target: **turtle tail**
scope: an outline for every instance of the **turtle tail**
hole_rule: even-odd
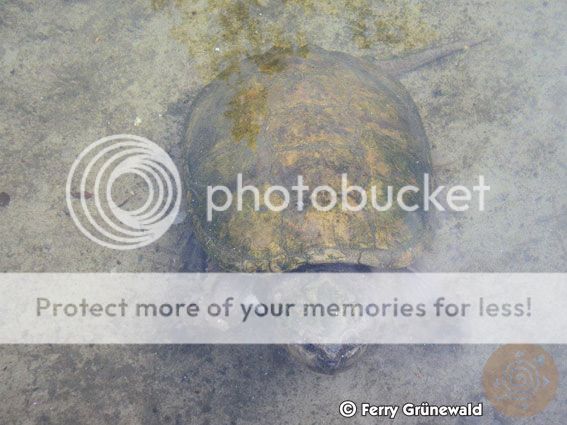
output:
[[[457,42],[442,46],[423,50],[409,55],[405,57],[396,58],[380,61],[376,64],[382,69],[391,75],[398,76],[414,70],[443,58],[463,51],[482,43],[487,40],[481,40],[483,41],[469,42]]]

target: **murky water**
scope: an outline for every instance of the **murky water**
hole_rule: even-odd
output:
[[[241,59],[268,51],[272,47],[301,49],[316,46],[375,61],[453,42],[486,40],[481,44],[405,75],[401,80],[416,103],[430,142],[433,168],[440,184],[475,184],[475,177],[483,173],[491,187],[486,210],[442,215],[436,224],[436,237],[412,266],[419,271],[508,272],[566,272],[565,215],[567,54],[565,47],[567,8],[563,1],[472,2],[468,1],[283,1],[140,1],[120,3],[98,0],[90,2],[70,1],[43,3],[5,0],[0,7],[0,272],[170,272],[182,269],[190,225],[183,217],[156,243],[134,251],[112,251],[92,243],[75,228],[65,202],[65,183],[69,168],[83,148],[105,135],[129,133],[147,137],[166,149],[180,168],[184,162],[180,149],[189,108],[199,91],[220,73],[230,71]],[[425,394],[430,402],[476,402],[484,400],[479,375],[494,346],[373,346],[356,367],[337,376],[319,376],[295,364],[279,347],[161,346],[142,347],[98,346],[7,346],[0,348],[0,423],[13,424],[187,424],[344,423],[338,416],[338,403],[347,398],[385,403],[421,402]],[[564,424],[566,392],[562,381],[555,401],[535,419],[511,420],[490,409],[482,419],[461,422]],[[235,132],[249,143],[254,143],[249,125],[262,100],[261,90],[250,95],[260,103],[251,111],[234,108]],[[561,346],[545,347],[554,356],[561,376],[566,375],[567,355]],[[138,185],[119,195],[135,204],[145,195]],[[406,423],[439,423],[433,420]]]

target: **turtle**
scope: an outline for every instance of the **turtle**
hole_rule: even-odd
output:
[[[312,207],[313,200],[298,193],[289,203],[304,207],[274,211],[273,204],[284,205],[286,198],[274,190],[270,205],[260,196],[256,199],[253,191],[243,194],[241,206],[210,215],[210,188],[224,186],[234,193],[241,187],[251,186],[266,190],[271,186],[293,187],[299,175],[308,186],[340,187],[342,175],[364,188],[376,187],[377,198],[384,202],[387,186],[397,188],[407,185],[422,187],[425,175],[433,176],[429,143],[416,106],[408,92],[398,80],[400,75],[475,44],[460,42],[418,52],[410,56],[378,62],[312,46],[273,48],[265,53],[249,57],[230,66],[198,93],[190,108],[183,140],[184,179],[187,186],[187,206],[193,232],[202,250],[186,259],[194,265],[197,257],[200,267],[229,272],[288,272],[407,271],[416,258],[431,243],[432,216],[421,208],[412,212],[396,207],[384,212],[368,209],[356,211],[333,208],[323,212]],[[309,367],[320,372],[333,373],[351,366],[364,350],[362,345],[306,345],[289,346],[289,351]],[[347,197],[349,205],[358,205],[357,192]],[[330,201],[323,196],[316,201],[322,206]],[[409,199],[419,205],[420,199]]]

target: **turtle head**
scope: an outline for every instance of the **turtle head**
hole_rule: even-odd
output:
[[[287,347],[288,352],[297,360],[311,369],[317,372],[325,374],[334,374],[345,370],[353,366],[362,353],[366,350],[366,346],[353,344],[305,344],[303,345],[291,345]]]
[[[292,357],[312,370],[324,374],[334,374],[345,370],[353,366],[366,349],[366,345],[354,344],[306,344],[298,345],[290,345],[286,348]],[[301,266],[291,272],[299,273],[368,273],[374,270],[370,267],[357,264],[353,264],[332,263],[330,264],[314,264]]]

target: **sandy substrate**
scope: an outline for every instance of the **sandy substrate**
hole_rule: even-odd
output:
[[[175,225],[159,242],[135,251],[117,252],[93,244],[76,229],[66,209],[64,184],[71,164],[82,149],[100,137],[124,132],[145,136],[175,155],[188,105],[204,83],[185,45],[172,37],[171,29],[179,17],[176,10],[154,10],[149,2],[121,2],[97,0],[49,2],[6,1],[0,5],[0,191],[9,194],[9,205],[0,206],[0,272],[159,272],[179,270],[186,223]],[[436,240],[415,266],[421,271],[506,272],[567,272],[565,175],[566,171],[567,52],[565,48],[567,8],[562,0],[503,2],[456,1],[424,2],[423,19],[438,33],[437,42],[488,39],[464,53],[408,74],[402,81],[417,104],[432,146],[433,163],[441,184],[461,183],[473,185],[478,174],[483,174],[492,188],[487,198],[488,210],[440,216]],[[0,348],[0,424],[328,424],[343,423],[336,408],[344,398],[390,403],[410,401],[451,402],[483,401],[480,372],[495,346],[375,346],[355,368],[335,377],[318,376],[295,365],[280,348],[268,347],[108,347],[13,346]],[[562,380],[555,400],[536,419],[512,420],[489,408],[483,418],[466,420],[447,419],[441,423],[564,424],[567,411],[567,388]],[[562,377],[567,375],[567,349],[548,345]],[[438,424],[438,419],[407,420],[398,423]]]

